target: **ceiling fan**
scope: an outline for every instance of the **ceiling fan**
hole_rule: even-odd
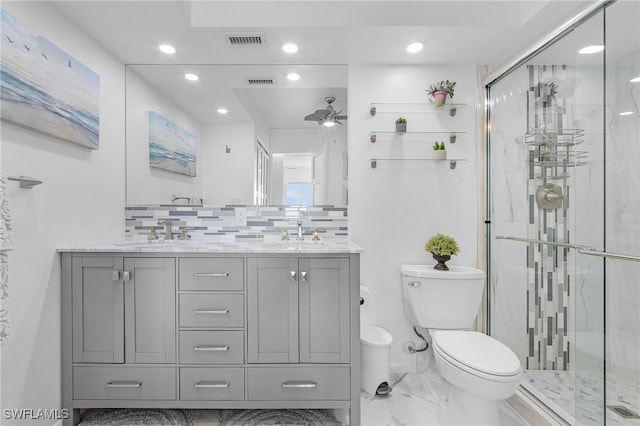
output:
[[[323,99],[328,103],[325,109],[321,109],[317,110],[313,113],[305,116],[304,121],[316,121],[319,125],[323,125],[328,127],[332,127],[336,124],[344,124],[338,120],[342,120],[347,119],[347,115],[340,115],[342,112],[342,110],[336,112],[332,105],[336,98],[332,96],[328,96]]]

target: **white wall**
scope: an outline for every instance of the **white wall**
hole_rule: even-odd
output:
[[[478,184],[475,179],[475,66],[386,66],[350,65],[349,70],[349,237],[364,248],[361,258],[361,282],[370,288],[377,318],[376,323],[389,331],[394,337],[391,352],[391,362],[406,368],[413,368],[414,357],[402,353],[401,346],[407,340],[416,339],[403,313],[400,267],[403,263],[435,264],[430,254],[424,253],[424,245],[430,236],[438,232],[450,234],[458,240],[461,252],[451,260],[450,264],[476,266],[476,224],[477,220],[476,195]],[[377,169],[371,169],[368,158],[387,155],[412,157],[431,156],[431,143],[369,142],[369,131],[374,130],[393,130],[394,122],[399,114],[379,114],[374,117],[368,115],[369,102],[428,102],[424,90],[429,84],[445,79],[457,81],[454,101],[468,104],[458,110],[458,114],[454,119],[445,114],[401,114],[408,119],[409,131],[457,130],[469,132],[458,137],[456,145],[448,145],[449,157],[467,158],[466,162],[458,162],[456,170],[450,170],[448,164],[414,163],[407,162],[378,165]]]
[[[172,202],[172,195],[199,198],[203,198],[203,128],[202,124],[185,112],[143,80],[135,72],[127,71],[126,131],[127,143],[126,147],[127,165],[127,202],[131,204],[167,204]],[[192,177],[149,166],[149,138],[148,111],[155,111],[196,136],[196,176]]]
[[[2,393],[1,408],[61,408],[60,263],[56,247],[93,240],[118,238],[123,235],[125,186],[124,177],[124,66],[59,14],[56,9],[43,2],[3,2],[2,7],[25,25],[42,35],[101,76],[100,105],[100,150],[93,151],[6,123],[2,123],[2,171],[8,175],[28,175],[41,179],[44,183],[32,189],[20,189],[17,183],[11,181],[8,194],[12,211],[15,248],[9,255],[11,336],[2,345]],[[3,419],[2,424],[33,425],[33,421],[16,422]]]
[[[204,151],[203,171],[204,203],[212,205],[239,204],[253,204],[253,198],[255,167],[255,125],[210,125],[204,127]],[[226,153],[226,146],[230,147],[230,153]]]

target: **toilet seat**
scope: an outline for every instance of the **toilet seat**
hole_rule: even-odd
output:
[[[495,381],[510,381],[521,374],[520,361],[513,351],[497,340],[485,334],[473,331],[451,330],[438,330],[433,332],[433,348],[443,359],[458,368],[476,376]]]
[[[373,347],[388,347],[392,344],[393,339],[390,333],[380,327],[375,326],[371,325],[360,325],[360,339],[361,343]]]

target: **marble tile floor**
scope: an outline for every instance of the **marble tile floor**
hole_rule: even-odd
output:
[[[419,375],[415,373],[392,373],[390,379],[393,390],[388,396],[373,396],[361,391],[361,426],[439,426],[435,400],[430,391],[425,385]],[[527,420],[508,403],[504,402],[500,405],[501,425],[516,426],[546,425],[551,423],[532,422]],[[218,426],[218,410],[191,410],[194,421],[193,426]]]

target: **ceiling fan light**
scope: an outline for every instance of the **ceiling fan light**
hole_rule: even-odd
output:
[[[415,53],[419,52],[423,49],[424,45],[424,43],[422,42],[413,42],[408,45],[406,49],[408,53]]]
[[[328,127],[332,127],[336,125],[337,124],[333,121],[325,121],[323,124],[323,126]]]
[[[630,80],[630,82],[635,83],[640,83],[640,76],[633,78]]]

